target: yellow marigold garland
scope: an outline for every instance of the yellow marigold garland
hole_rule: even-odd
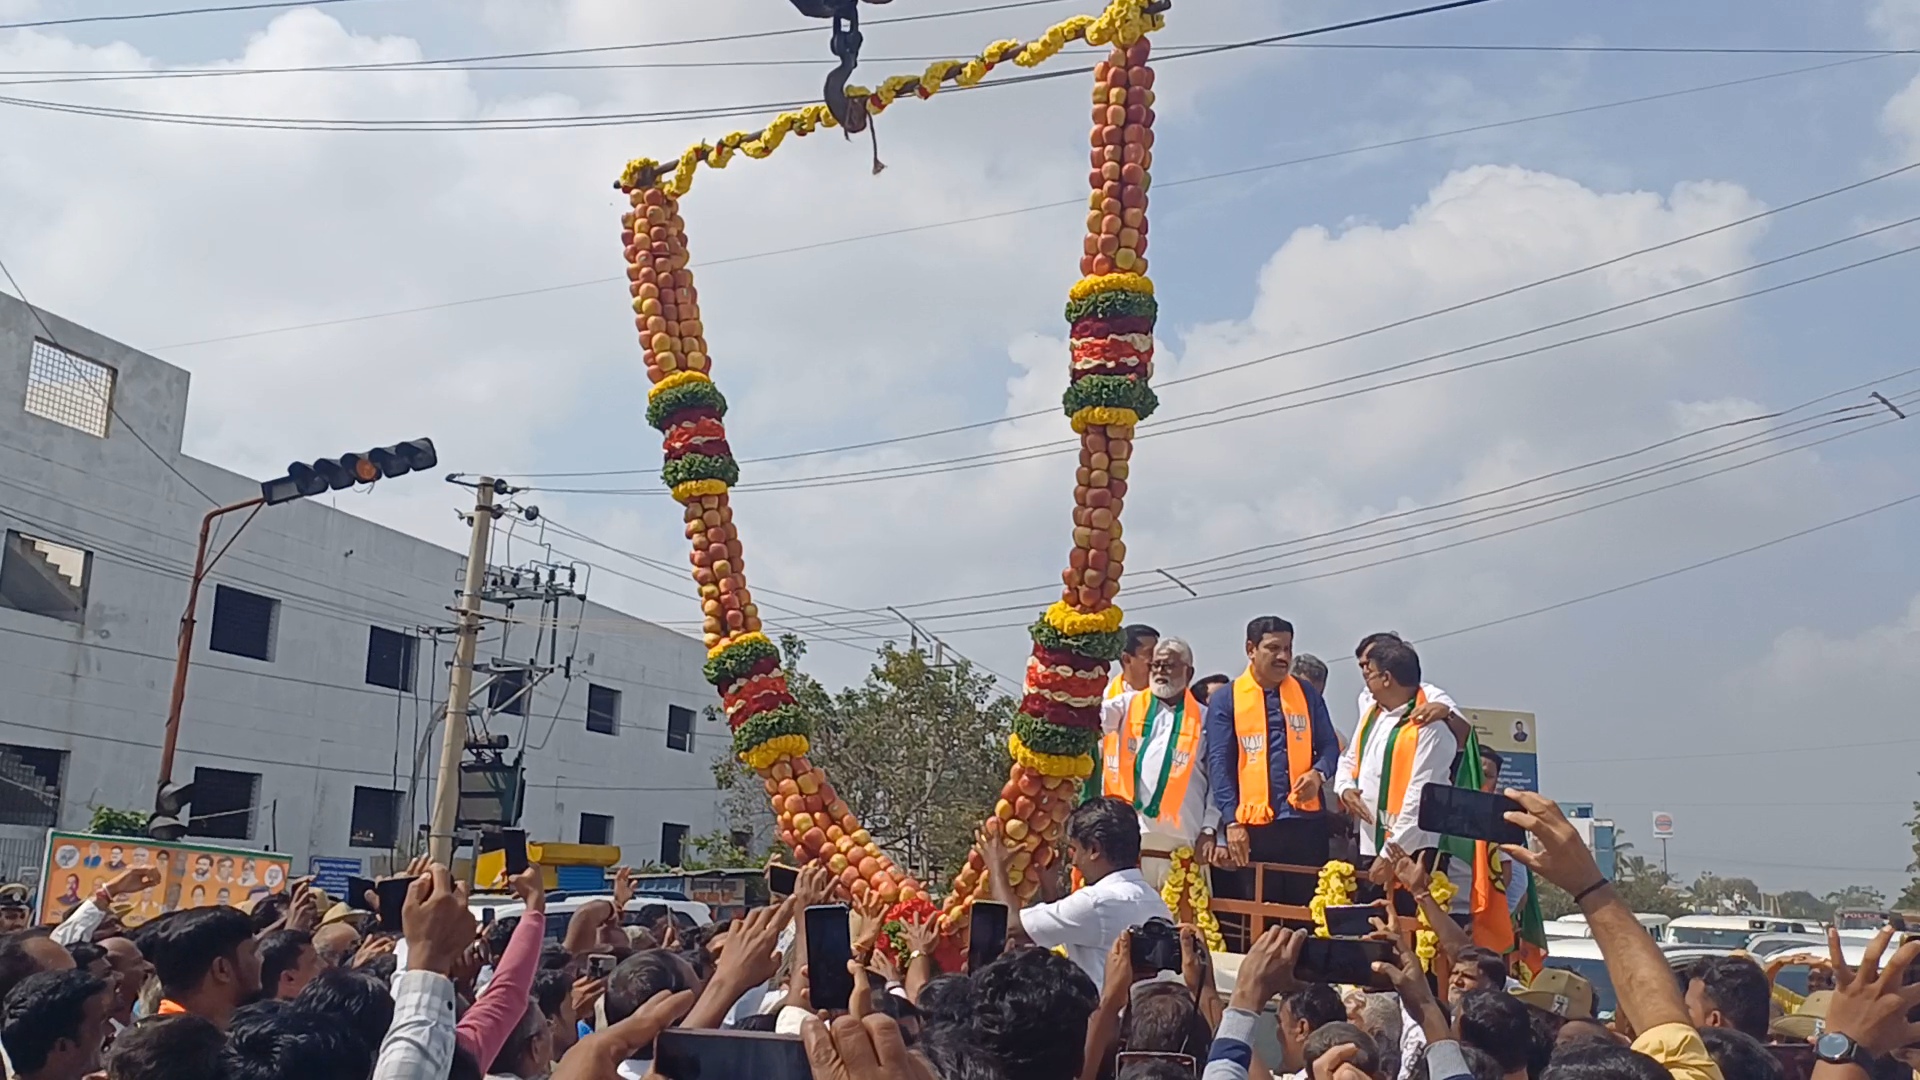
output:
[[[1190,846],[1184,846],[1172,852],[1170,872],[1161,890],[1161,895],[1170,912],[1178,916],[1183,893],[1193,912],[1195,925],[1199,928],[1210,951],[1223,953],[1227,951],[1217,920],[1210,910],[1211,898],[1207,874],[1197,866],[1194,849]]]
[[[918,98],[933,97],[947,81],[963,87],[976,86],[995,65],[1009,60],[1019,67],[1035,67],[1052,58],[1074,40],[1084,40],[1091,45],[1131,45],[1147,33],[1164,27],[1164,16],[1143,11],[1151,0],[1113,0],[1100,16],[1075,15],[1052,27],[1026,45],[1010,39],[997,41],[972,58],[937,61],[920,74],[889,77],[873,90],[851,85],[845,88],[848,99],[863,100],[870,115],[880,113],[911,87]],[[674,163],[671,177],[661,177],[662,161],[649,158],[635,158],[623,169],[619,183],[625,188],[647,186],[646,181],[675,197],[689,191],[699,165],[723,170],[737,152],[757,160],[770,156],[791,132],[803,135],[837,124],[824,104],[816,104],[779,114],[759,133],[736,131],[721,137],[717,143],[705,141],[685,149]]]
[[[648,395],[649,400],[653,400],[665,392],[690,383],[701,382],[711,383],[711,378],[702,371],[687,370],[675,372],[664,377],[650,388]]]
[[[1438,951],[1438,934],[1432,927],[1423,908],[1419,914],[1420,927],[1415,936],[1415,950],[1423,969],[1430,971]],[[1442,872],[1435,872],[1430,879],[1429,893],[1440,908],[1444,911],[1459,891]]]
[[[731,647],[750,642],[760,642],[772,644],[764,632],[755,631],[730,637],[707,650],[708,659],[713,659]]]
[[[1083,779],[1092,774],[1094,763],[1092,756],[1085,754],[1073,756],[1048,754],[1032,750],[1025,745],[1017,734],[1009,734],[1009,751],[1012,758],[1024,767],[1045,776]]]
[[[810,744],[806,736],[794,734],[775,737],[741,755],[741,760],[756,771],[765,770],[781,759],[804,756],[810,750]]]
[[[1068,636],[1078,636],[1096,633],[1109,633],[1119,629],[1125,616],[1118,606],[1110,606],[1102,611],[1091,614],[1080,613],[1063,601],[1057,601],[1045,611],[1045,621],[1056,630]]]
[[[1326,917],[1326,908],[1330,906],[1342,906],[1350,903],[1357,886],[1356,872],[1353,864],[1336,860],[1325,863],[1318,876],[1315,895],[1310,902],[1309,909],[1316,926],[1315,936],[1330,937]]]
[[[1070,419],[1072,429],[1077,433],[1083,433],[1091,426],[1123,427],[1130,429],[1139,423],[1139,415],[1133,410],[1125,407],[1105,406],[1090,406],[1075,412]]]
[[[689,481],[676,485],[670,489],[671,496],[682,504],[703,496],[724,494],[730,489],[725,481],[717,479],[700,479]]]
[[[1098,293],[1120,291],[1154,296],[1154,284],[1146,275],[1134,273],[1113,273],[1083,277],[1070,288],[1070,299],[1081,300]]]

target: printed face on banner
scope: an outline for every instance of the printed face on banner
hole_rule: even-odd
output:
[[[1539,792],[1537,722],[1535,713],[1487,709],[1463,709],[1462,713],[1472,724],[1481,746],[1499,753],[1503,761],[1499,787]]]
[[[124,925],[137,926],[171,910],[212,905],[230,906],[283,890],[288,877],[288,856],[130,837],[105,837],[55,831],[48,836],[47,870],[42,876],[39,915],[43,925],[57,924],[111,879],[130,868],[152,868],[160,873],[160,883],[123,899],[118,907]]]

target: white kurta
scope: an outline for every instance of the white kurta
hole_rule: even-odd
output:
[[[1386,840],[1410,853],[1438,845],[1439,835],[1417,828],[1421,791],[1429,783],[1450,784],[1452,761],[1458,747],[1448,724],[1435,722],[1416,729],[1418,742],[1401,812],[1386,821]],[[1360,726],[1364,726],[1364,711],[1352,740],[1342,757],[1334,787],[1336,799],[1347,790],[1358,789],[1369,812],[1378,815],[1382,779],[1391,730],[1404,722],[1414,703],[1379,714],[1364,748],[1360,745]],[[1356,822],[1362,855],[1370,857],[1380,854],[1375,827]],[[1359,765],[1357,781],[1354,776],[1356,757]]]
[[[1169,851],[1194,844],[1202,831],[1217,828],[1220,815],[1211,798],[1205,763],[1204,715],[1182,716],[1183,723],[1201,725],[1202,737],[1197,744],[1194,760],[1188,764],[1190,778],[1176,816],[1171,807],[1163,806],[1161,819],[1150,819],[1141,814],[1142,849]],[[1159,787],[1162,768],[1173,745],[1174,728],[1172,711],[1164,706],[1153,711],[1141,745],[1136,751],[1139,775],[1134,797],[1136,809],[1150,804]],[[1127,690],[1105,702],[1102,709],[1103,731],[1107,734],[1123,732],[1134,698],[1147,691]],[[1156,886],[1163,883],[1168,865],[1164,860],[1142,860],[1150,882]]]

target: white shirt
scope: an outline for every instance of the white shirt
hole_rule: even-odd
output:
[[[1159,843],[1144,845],[1152,848],[1191,846],[1202,832],[1216,829],[1221,815],[1212,801],[1205,764],[1204,705],[1199,716],[1182,716],[1182,723],[1201,724],[1202,738],[1196,745],[1195,758],[1189,765],[1189,779],[1176,819],[1165,817],[1169,807],[1163,806],[1161,819],[1140,818],[1142,835],[1163,838]],[[1136,809],[1150,804],[1158,789],[1161,772],[1173,742],[1174,729],[1171,708],[1163,707],[1151,710],[1144,742],[1136,751],[1139,777],[1134,796]],[[1126,690],[1106,700],[1102,708],[1103,731],[1107,734],[1124,733],[1134,697],[1149,691]]]
[[[1121,933],[1154,917],[1172,921],[1171,913],[1159,893],[1147,884],[1137,867],[1114,872],[1056,902],[1026,907],[1020,913],[1020,924],[1033,943],[1044,948],[1064,947],[1068,957],[1092,978],[1096,986],[1103,985],[1107,954]]]
[[[1418,740],[1413,763],[1413,775],[1407,778],[1406,795],[1400,813],[1386,822],[1386,840],[1411,853],[1438,845],[1439,835],[1420,830],[1417,824],[1422,791],[1428,783],[1450,784],[1450,772],[1457,745],[1448,724],[1436,722],[1414,729]],[[1334,787],[1336,798],[1348,790],[1358,789],[1368,810],[1377,815],[1384,766],[1392,729],[1402,723],[1414,704],[1411,700],[1406,706],[1380,713],[1363,748],[1358,727],[1351,745],[1342,756]],[[1362,854],[1369,857],[1379,855],[1375,828],[1356,821]],[[1358,780],[1354,778],[1356,757],[1359,761]]]

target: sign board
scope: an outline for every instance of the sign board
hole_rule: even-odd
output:
[[[1671,838],[1674,834],[1675,825],[1673,816],[1669,813],[1656,811],[1652,816],[1652,837],[1659,839]]]
[[[39,916],[42,924],[56,925],[110,879],[129,867],[157,868],[162,874],[161,884],[133,896],[131,908],[121,919],[128,926],[138,925],[167,912],[195,907],[230,906],[285,889],[290,873],[289,855],[192,843],[163,842],[144,838],[55,831],[49,831],[40,890]]]
[[[314,879],[313,884],[334,898],[344,900],[349,890],[348,880],[349,876],[365,876],[363,860],[359,858],[331,857],[314,856],[310,858],[308,872]]]
[[[1500,786],[1535,792],[1539,791],[1537,729],[1535,713],[1517,711],[1463,708],[1461,712],[1473,726],[1480,745],[1499,753],[1503,759]]]
[[[1617,839],[1615,824],[1609,820],[1594,820],[1592,827],[1592,837],[1590,846],[1598,867],[1604,878],[1610,881],[1614,879],[1617,867]]]

